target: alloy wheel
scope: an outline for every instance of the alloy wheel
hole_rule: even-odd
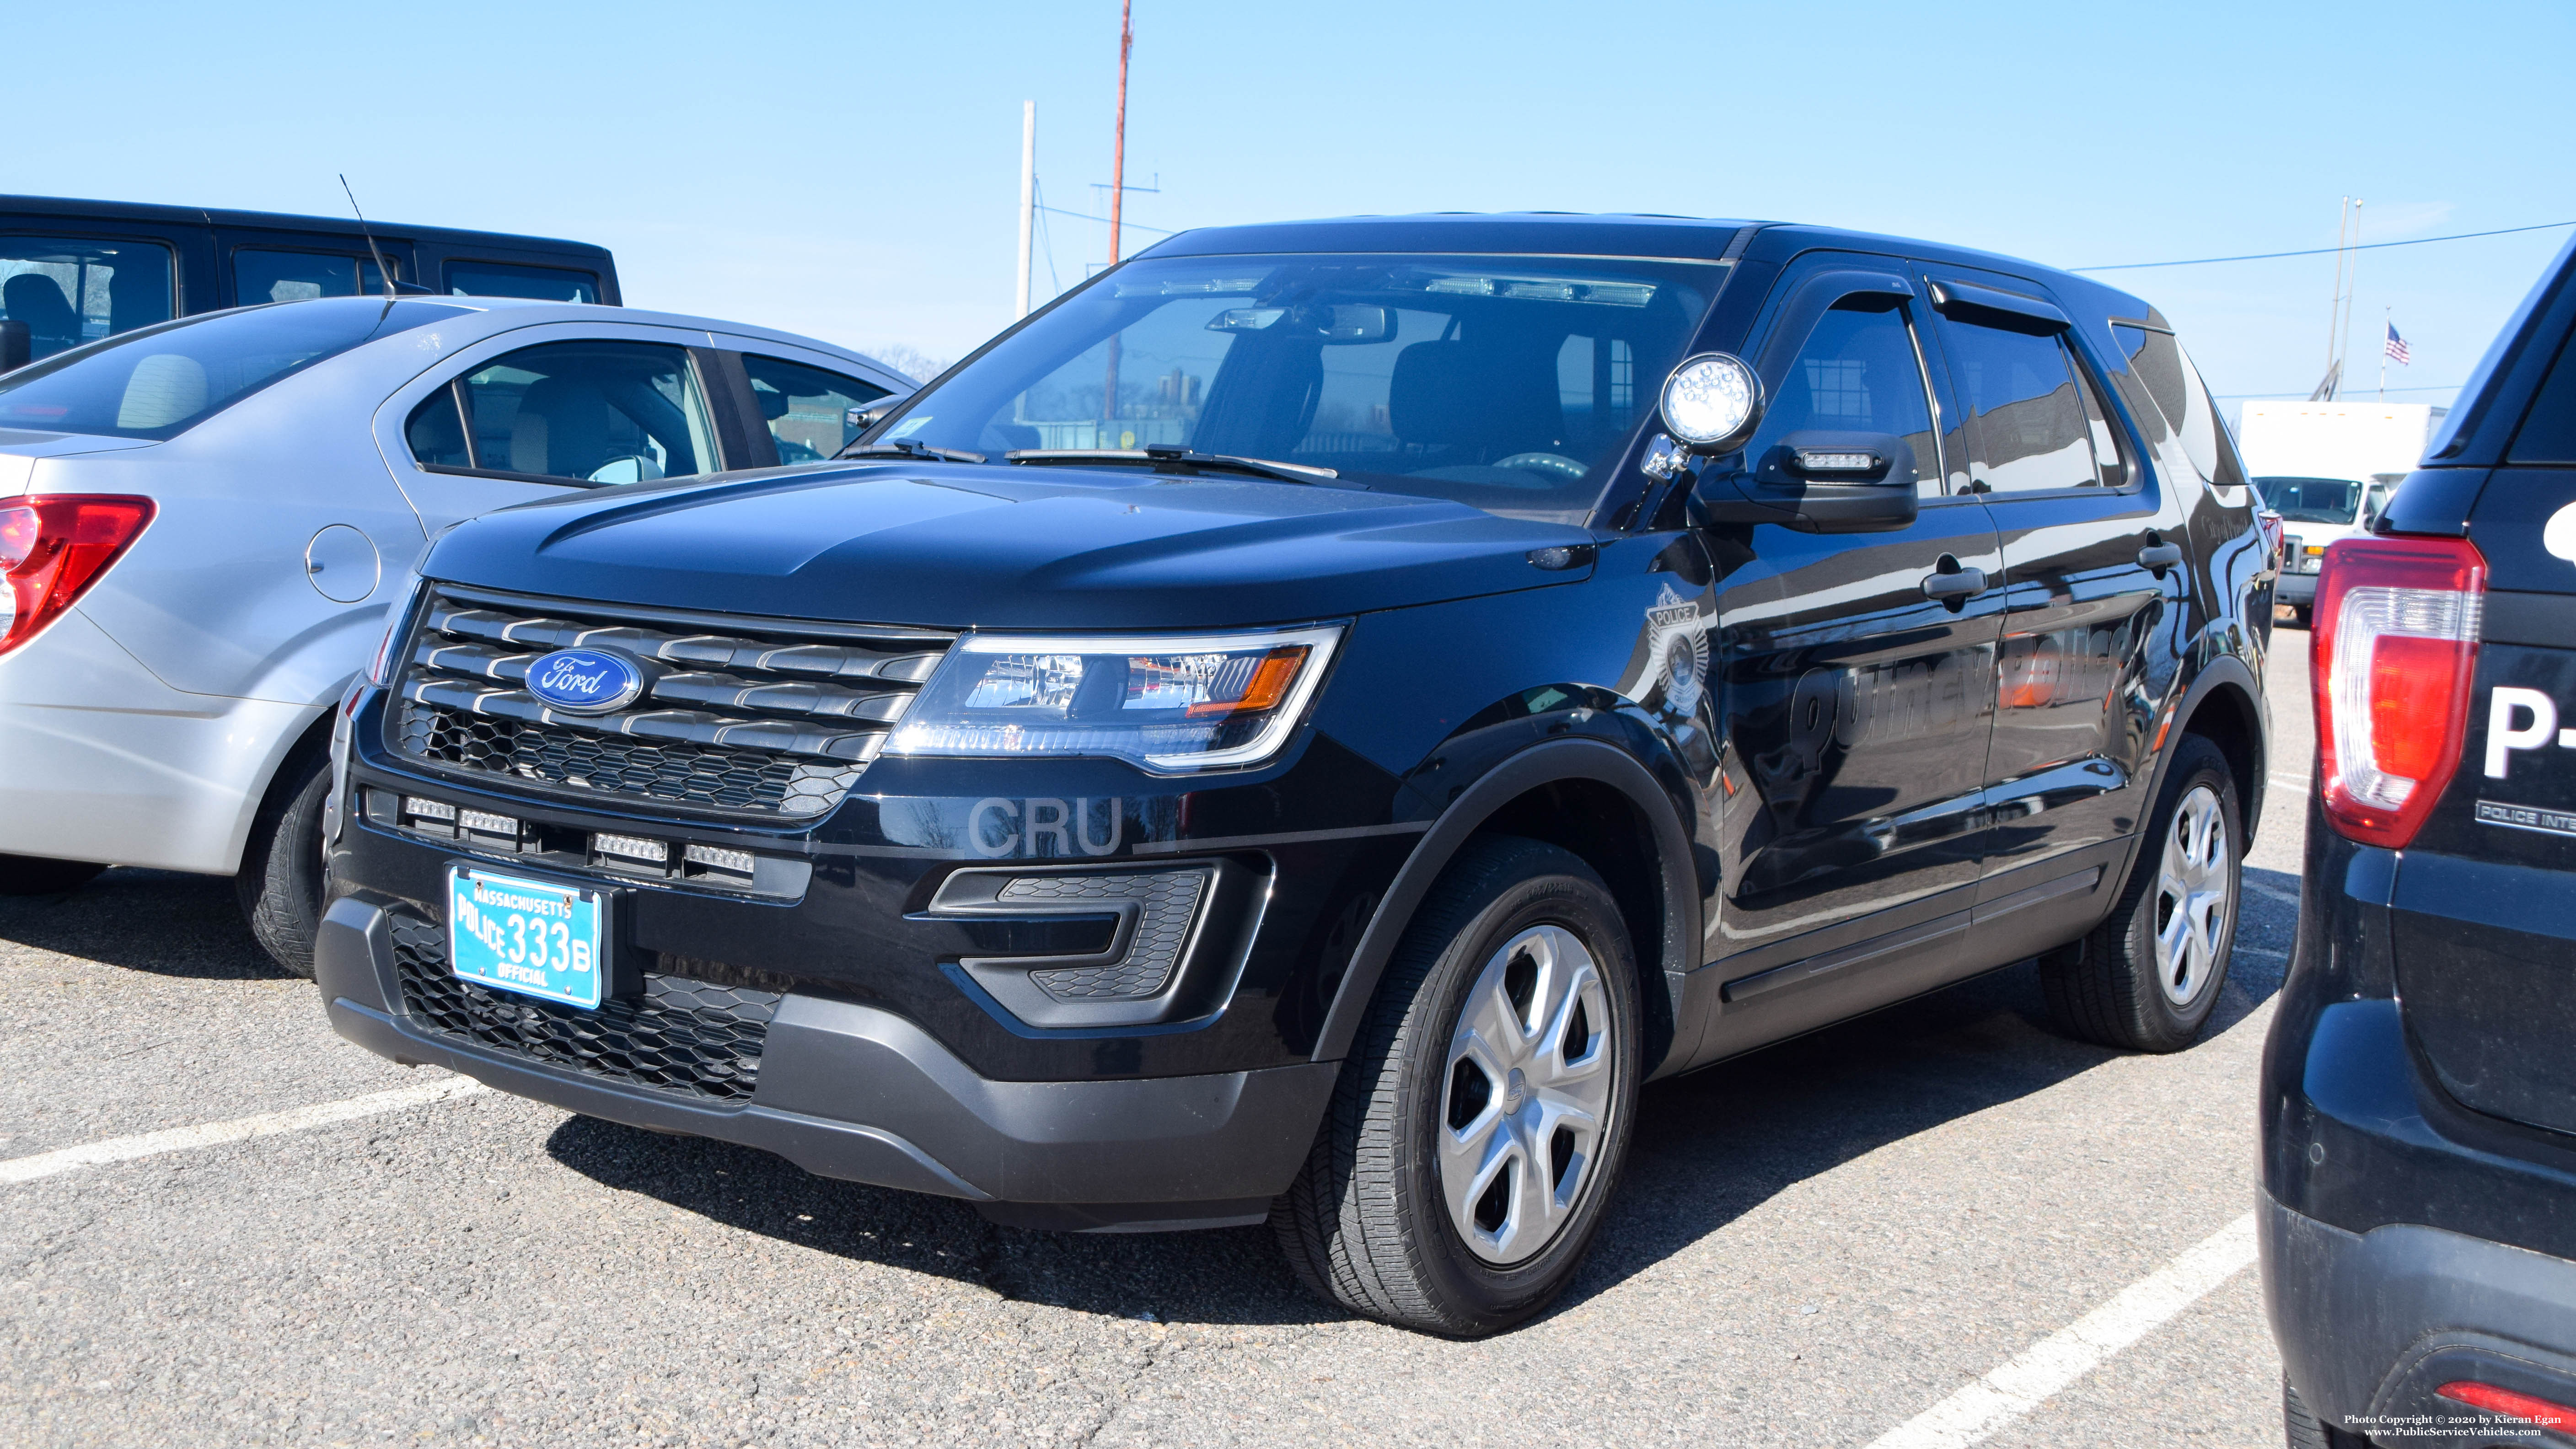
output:
[[[2179,801],[2163,851],[2155,887],[2154,950],[2159,984],[2173,1006],[2190,1006],[2214,978],[2220,966],[2219,954],[2230,916],[2234,878],[2224,812],[2212,786],[2198,783]]]
[[[1615,1041],[1605,988],[1595,958],[1576,935],[1560,926],[1540,925],[1518,932],[1492,955],[1468,994],[1446,1058],[1437,1158],[1441,1189],[1455,1228],[1475,1257],[1496,1266],[1520,1262],[1543,1250],[1573,1213],[1591,1187],[1611,1105]]]

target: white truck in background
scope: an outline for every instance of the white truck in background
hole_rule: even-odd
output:
[[[2398,482],[2418,465],[2435,424],[2449,409],[2425,404],[2299,401],[2250,401],[2242,405],[2236,437],[2247,468],[2269,506],[2282,516],[2285,538],[2275,601],[2292,606],[2302,627],[2308,625],[2324,549],[2336,539],[2367,532]]]

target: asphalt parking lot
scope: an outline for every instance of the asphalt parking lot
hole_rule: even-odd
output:
[[[1942,1445],[2142,1444],[2278,1446],[2278,1371],[2253,1272],[2231,1238],[2191,1256],[2253,1204],[2257,1057],[2293,933],[2308,757],[2305,634],[2275,635],[2272,797],[2252,853],[2231,981],[2205,1040],[2177,1057],[2122,1056],[2051,1036],[2026,966],[1647,1091],[1635,1159],[1602,1241],[1567,1299],[1534,1325],[1486,1343],[1445,1342],[1346,1317],[1299,1292],[1261,1228],[1157,1237],[1070,1237],[993,1228],[963,1204],[820,1180],[754,1151],[631,1130],[485,1091],[359,1114],[338,1104],[401,1088],[427,1099],[461,1081],[389,1065],[332,1035],[310,987],[271,968],[240,924],[227,882],[119,869],[72,896],[0,902],[0,1440],[13,1444],[1487,1444]],[[127,1139],[306,1109],[255,1136]]]

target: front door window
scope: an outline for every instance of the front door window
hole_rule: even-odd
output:
[[[889,390],[847,376],[775,358],[745,353],[742,359],[762,415],[775,442],[782,465],[820,461],[832,457],[861,430],[852,414],[865,404],[886,397]]]

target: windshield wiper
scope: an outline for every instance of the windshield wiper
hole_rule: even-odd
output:
[[[1310,484],[1339,478],[1334,469],[1229,455],[1202,453],[1178,445],[1150,444],[1138,449],[1058,449],[1012,450],[1003,455],[1011,463],[1030,464],[1122,461],[1152,463],[1158,472],[1192,469],[1229,469],[1286,482]]]
[[[832,456],[836,459],[877,456],[899,456],[917,459],[981,464],[989,461],[987,455],[968,451],[934,447],[913,439],[897,440],[847,446]]]

